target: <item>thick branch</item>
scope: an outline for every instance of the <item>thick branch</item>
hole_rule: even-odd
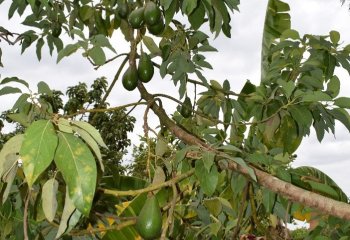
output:
[[[297,202],[309,207],[316,209],[326,214],[332,215],[343,219],[350,220],[350,205],[346,203],[334,200],[298,187],[283,181],[275,177],[252,166],[249,166],[254,170],[259,184],[279,194],[293,202]],[[183,141],[190,145],[196,145],[208,150],[213,151],[211,147],[201,140],[177,125],[169,118],[164,109],[155,103],[151,107],[154,112],[159,118],[162,124],[168,128],[173,134]],[[240,167],[236,162],[230,162],[227,164],[222,164],[219,166],[223,169],[229,169],[240,173],[249,176],[247,169]],[[141,97],[148,101],[154,100],[153,96],[147,92],[142,83],[139,83],[138,88],[141,94]]]

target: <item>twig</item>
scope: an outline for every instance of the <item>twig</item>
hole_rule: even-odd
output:
[[[95,70],[97,70],[102,66],[103,66],[108,63],[113,61],[118,58],[122,56],[128,56],[128,53],[121,53],[123,54],[119,54],[105,61],[106,62],[102,65],[99,65],[95,67]]]
[[[28,233],[28,212],[29,202],[31,194],[31,192],[29,188],[28,191],[25,201],[23,217],[23,226],[24,236],[24,240],[29,240]]]
[[[173,217],[174,211],[176,205],[177,199],[177,195],[178,195],[175,183],[172,184],[173,194],[173,198],[171,204],[171,206],[169,210],[167,219],[163,228],[162,233],[160,238],[161,240],[165,240],[166,238],[167,231],[169,227],[169,225],[171,225],[173,221]],[[169,231],[172,232],[172,229]]]
[[[233,232],[232,239],[232,240],[236,240],[238,238],[238,234],[240,233],[242,218],[243,220],[243,215],[246,209],[247,202],[248,190],[249,184],[246,184],[241,200],[240,204],[240,208],[237,221],[237,224]]]
[[[102,228],[89,229],[85,230],[78,230],[72,231],[68,234],[72,236],[77,236],[90,235],[93,233],[105,232],[107,231],[116,230],[120,230],[126,227],[131,226],[136,224],[136,219],[132,219],[113,226]]]
[[[150,129],[148,125],[148,113],[152,104],[154,103],[154,100],[148,103],[145,111],[143,119],[144,119],[144,123],[143,127],[144,131],[144,135],[146,139],[148,148],[147,159],[146,170],[148,174],[148,178],[151,179],[150,166],[151,148],[150,144],[150,140],[148,134],[149,129]]]
[[[172,179],[168,180],[169,181],[164,182],[141,189],[135,190],[122,191],[109,189],[100,188],[99,190],[101,190],[104,194],[111,195],[116,196],[114,197],[127,196],[134,196],[138,195],[142,193],[150,192],[164,187],[168,187],[175,183],[179,182],[188,177],[194,174],[194,169],[191,169],[191,170],[187,172],[177,176]]]

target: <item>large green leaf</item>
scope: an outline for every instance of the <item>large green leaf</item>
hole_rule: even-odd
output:
[[[196,160],[195,170],[195,174],[198,179],[200,183],[200,185],[204,193],[210,196],[214,193],[218,182],[219,174],[216,165],[213,165],[209,172],[205,167],[204,162],[200,160],[198,160],[197,162]]]
[[[21,159],[23,160],[23,168],[26,178],[29,187],[31,187],[42,172],[49,166],[53,159],[57,145],[57,136],[53,124],[48,120],[39,120],[32,123],[28,128],[25,133],[24,140],[20,152]]]
[[[86,144],[80,139],[72,134],[66,133],[58,133],[59,142],[54,159],[58,168],[61,172],[66,183],[68,185],[69,195],[76,208],[85,215],[88,215],[90,210],[95,191],[97,172],[96,164],[94,157]]]

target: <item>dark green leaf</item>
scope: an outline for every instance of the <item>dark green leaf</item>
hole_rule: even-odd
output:
[[[50,88],[46,82],[42,81],[40,81],[37,85],[38,89],[38,93],[43,94],[45,94],[49,96],[53,96],[53,94]]]
[[[43,38],[39,38],[41,39],[38,39],[36,47],[36,54],[39,61],[40,61],[42,56],[41,53],[42,48],[44,44],[44,42]]]
[[[334,97],[338,96],[340,89],[340,81],[338,77],[336,76],[332,76],[327,85],[327,93],[328,93],[333,97]]]
[[[4,86],[1,90],[0,88],[0,96],[3,95],[18,93],[19,93],[23,92],[18,88],[15,88],[7,86],[5,88]]]
[[[4,78],[1,82],[0,84],[4,84],[12,82],[16,82],[22,84],[28,88],[29,88],[29,84],[24,80],[20,79],[16,77],[11,77],[7,78]]]

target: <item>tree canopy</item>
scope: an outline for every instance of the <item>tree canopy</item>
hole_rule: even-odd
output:
[[[326,132],[335,132],[335,121],[341,122],[350,132],[350,97],[339,96],[341,82],[334,69],[343,68],[350,74],[350,46],[343,43],[339,32],[333,30],[326,35],[301,34],[291,27],[290,5],[280,0],[268,0],[262,39],[260,84],[254,84],[248,80],[240,92],[231,91],[232,80],[219,81],[206,79],[205,70],[213,68],[204,55],[216,50],[210,43],[210,36],[231,36],[231,15],[239,10],[240,0],[105,0],[101,1],[81,0],[14,0],[7,11],[10,20],[16,13],[24,18],[22,25],[28,29],[21,34],[0,26],[0,40],[10,45],[20,45],[22,53],[33,47],[39,60],[44,46],[57,58],[57,63],[78,51],[95,68],[112,63],[115,59],[124,58],[113,79],[97,78],[89,88],[85,83],[79,82],[68,88],[65,95],[42,80],[34,91],[25,79],[10,75],[0,79],[0,99],[8,94],[17,94],[18,100],[1,116],[0,129],[7,123],[15,124],[15,131],[1,135],[0,168],[1,183],[0,236],[4,239],[156,239],[238,239],[246,234],[264,236],[268,239],[290,239],[290,234],[283,225],[296,219],[317,222],[304,238],[311,239],[347,239],[350,235],[350,210],[349,199],[339,186],[327,175],[314,167],[292,167],[291,162],[297,161],[295,152],[313,127],[320,143]],[[142,145],[133,148],[134,163],[129,166],[121,165],[121,157],[131,142],[126,133],[133,131],[135,119],[129,114],[141,105],[146,106],[142,121],[144,132]],[[128,91],[138,91],[141,97],[139,101],[120,106],[110,106],[107,100],[112,92],[118,92],[117,81]],[[167,95],[169,88],[159,93],[150,93],[149,86],[159,81],[170,81],[168,85],[178,92],[178,96]],[[179,106],[174,112],[168,113],[163,99],[174,101]],[[159,120],[158,129],[150,127],[148,117],[151,110]],[[118,48],[121,41],[125,41],[131,48],[124,53]],[[159,72],[162,79],[154,78],[154,71]],[[114,37],[117,32],[123,34],[116,41]]]

